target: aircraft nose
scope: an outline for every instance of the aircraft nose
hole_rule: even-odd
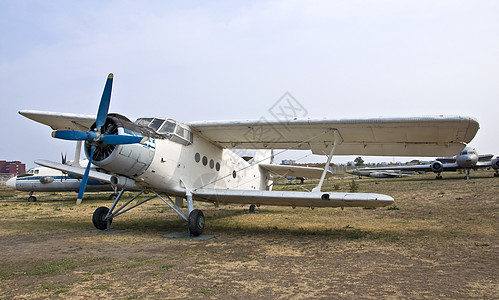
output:
[[[473,161],[472,157],[468,155],[464,155],[459,159],[458,164],[462,167],[468,168],[472,167],[473,163]]]
[[[17,177],[14,177],[12,178],[8,180],[7,179],[6,186],[12,188],[14,188],[15,190],[16,186],[16,181]]]

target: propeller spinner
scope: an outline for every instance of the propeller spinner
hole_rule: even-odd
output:
[[[76,204],[81,203],[88,180],[90,168],[96,149],[103,144],[112,145],[119,145],[139,143],[144,142],[147,138],[145,137],[115,134],[111,134],[106,130],[102,130],[106,122],[109,108],[113,81],[113,75],[111,72],[108,76],[99,106],[95,124],[90,130],[86,132],[71,130],[62,130],[54,131],[51,135],[55,138],[66,140],[85,141],[90,147],[90,154],[88,158],[88,162],[80,187]]]

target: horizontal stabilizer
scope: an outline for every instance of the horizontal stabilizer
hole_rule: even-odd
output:
[[[192,195],[194,200],[219,203],[224,204],[230,203],[281,206],[312,207],[380,207],[394,204],[394,199],[387,195],[371,193],[348,193],[326,192],[306,192],[284,191],[268,191],[246,190],[226,190],[204,189],[192,190]]]

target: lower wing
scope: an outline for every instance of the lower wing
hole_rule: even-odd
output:
[[[192,191],[193,200],[226,204],[230,203],[243,204],[269,205],[282,206],[305,207],[382,207],[394,204],[394,199],[387,195],[371,193],[356,193],[306,192],[284,191],[268,191],[246,190],[227,190],[205,189],[200,189]]]

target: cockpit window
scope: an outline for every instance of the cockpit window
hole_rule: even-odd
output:
[[[153,130],[158,134],[170,140],[184,145],[188,145],[192,144],[193,139],[192,134],[188,128],[181,124],[169,119],[151,118],[140,118],[135,121],[136,125],[147,127]]]
[[[175,131],[177,135],[182,136],[184,136],[184,128],[183,128],[179,126],[177,126],[176,131]]]
[[[148,128],[149,127],[155,131],[158,132],[158,130],[165,121],[160,119],[153,119],[153,121],[149,124]]]
[[[468,153],[468,151],[466,150],[464,150],[460,153],[463,155],[469,154]]]
[[[140,126],[144,126],[147,127],[152,120],[152,118],[141,118],[139,119],[134,123]]]
[[[176,124],[170,121],[166,121],[163,126],[159,129],[158,133],[162,134],[166,134],[175,132],[175,128]]]

